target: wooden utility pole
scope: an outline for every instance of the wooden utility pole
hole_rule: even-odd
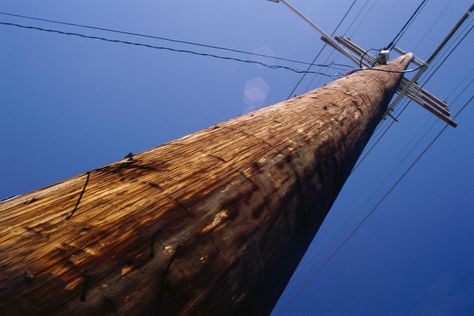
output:
[[[376,69],[393,72],[369,70],[359,71],[311,92],[209,128],[52,186],[0,203],[0,314],[89,315],[116,314],[125,315],[151,314],[170,315],[263,315],[270,312],[341,189],[353,166],[381,118],[402,77],[400,73],[413,57],[408,54]]]

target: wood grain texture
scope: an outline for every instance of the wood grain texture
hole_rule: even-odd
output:
[[[231,120],[49,187],[0,203],[0,315],[52,314],[119,314],[123,315],[156,314],[235,315],[239,314],[258,315],[269,313],[323,220],[382,115],[400,80],[401,74],[367,70],[352,74],[306,94]],[[411,53],[379,68],[399,71],[404,69],[411,58]]]

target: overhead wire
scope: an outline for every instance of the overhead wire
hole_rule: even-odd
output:
[[[461,92],[465,91],[470,84],[472,84],[472,80],[468,83],[466,87],[462,87],[464,83],[468,80],[471,75],[474,74],[474,68],[471,68],[471,69],[463,78],[461,82],[457,84],[455,89],[448,95],[447,99],[451,98],[460,88]]]
[[[377,1],[375,0],[374,1],[368,10],[360,21],[350,35],[347,36],[350,38],[352,38],[354,35],[359,29],[362,24],[373,10],[375,7],[377,3]]]
[[[427,0],[423,0],[417,8],[413,13],[409,19],[391,42],[385,49],[389,49],[393,48],[398,40],[402,37],[411,24],[417,16],[426,3]],[[365,56],[368,52],[375,50],[379,51],[382,49],[376,48],[372,48],[367,50],[362,55],[360,59],[359,66],[362,70],[363,66],[362,63]],[[423,66],[418,67],[418,68],[411,70],[401,72],[397,72],[400,73],[411,72],[419,69]],[[375,70],[382,71],[384,70],[376,69],[372,69]]]
[[[357,20],[361,14],[361,13],[366,7],[370,1],[371,0],[367,0],[361,8],[356,14],[349,26],[347,27],[345,33],[344,31],[344,36],[346,35],[349,30],[354,24]],[[311,86],[316,79],[317,78],[319,78],[317,74],[315,74],[311,80],[306,86],[304,90],[304,91],[308,91]],[[334,50],[333,49],[326,59],[324,63],[330,62],[329,61],[332,56],[333,56],[336,51]],[[320,79],[316,85],[317,86],[319,86]],[[318,71],[321,71],[321,69],[318,69]]]
[[[465,39],[472,30],[474,26],[474,24],[461,38],[449,52],[441,61],[436,68],[432,71],[430,75],[426,78],[421,86],[422,89],[432,77],[437,73],[440,68],[447,60],[458,47]],[[381,133],[381,134],[369,148],[358,161],[354,168],[353,167],[352,173],[354,173],[366,159],[373,150],[394,124],[397,121],[393,120]],[[398,119],[408,107],[412,100],[408,100],[405,104],[395,117],[398,121]],[[455,41],[451,44],[454,45]],[[458,36],[460,36],[461,32]]]
[[[450,40],[453,35],[457,33],[459,29],[464,23],[472,14],[474,10],[474,1],[469,8],[463,15],[461,18],[442,41],[427,60],[426,62],[427,64],[431,64],[431,62],[438,54]]]
[[[283,307],[290,305],[292,300],[302,292],[309,284],[322,270],[327,264],[347,242],[363,224],[368,218],[389,195],[420,159],[446,129],[448,125],[447,123],[441,131],[428,145],[395,183],[384,195],[371,210],[368,215],[364,217],[360,223],[356,227],[336,248],[315,273],[311,277]],[[409,151],[405,156],[382,182],[374,195],[379,192],[388,180],[393,176],[394,172],[400,167],[419,145],[421,142],[432,129],[438,121],[434,121],[433,123],[418,141]],[[436,73],[442,65],[465,39],[472,29],[472,26],[462,37],[459,41],[452,41],[457,44],[452,49],[448,49],[449,53],[444,57],[437,68],[432,72]],[[474,83],[474,79],[472,79],[465,87],[461,88],[461,92],[455,97],[452,103],[455,103],[462,94]],[[471,70],[467,76],[457,86],[447,98],[448,100],[469,77],[473,70]],[[462,112],[473,99],[472,95],[470,100],[464,104],[454,117],[455,119]],[[319,245],[318,249],[328,242],[329,238],[327,238]],[[374,147],[387,131],[386,129],[380,138],[379,137],[374,145]],[[312,255],[306,262],[306,266],[303,266],[303,270],[311,260],[314,255]],[[424,85],[430,80],[433,74],[425,80]],[[456,39],[461,36],[460,34]],[[394,120],[391,125],[395,122]]]
[[[421,11],[425,5],[427,1],[428,0],[422,0],[422,1],[415,10],[407,21],[393,39],[393,40],[384,48],[389,50],[392,49],[401,38],[414,20]]]
[[[395,115],[393,120],[383,129],[381,129],[380,134],[365,152],[355,165],[351,173],[354,173],[367,158],[388,132],[391,128],[398,120],[399,118],[408,107],[409,105],[412,101],[413,100],[409,99],[398,113]],[[420,86],[423,87],[424,85]]]
[[[294,302],[294,301],[309,285],[324,269],[327,265],[349,241],[366,222],[370,217],[387,198],[414,167],[444,132],[450,124],[446,124],[436,135],[433,139],[416,158],[395,182],[390,188],[377,202],[356,226],[351,231],[335,249],[323,262],[320,266],[306,281],[303,285],[281,308],[283,310]],[[470,104],[474,98],[472,95],[471,97],[460,109],[453,118],[457,118],[466,108]]]
[[[391,73],[395,73],[402,74],[409,73],[417,71],[423,67],[425,66],[423,65],[421,65],[415,68],[403,70],[404,71],[398,71],[383,69],[371,67],[365,67],[362,65],[362,61],[365,54],[367,54],[368,51],[373,50],[378,50],[376,49],[369,49],[362,55],[360,63],[360,68],[357,69],[353,68],[351,73],[357,72],[360,71],[374,71]]]
[[[219,46],[183,40],[175,39],[168,37],[146,34],[115,29],[82,24],[68,22],[50,19],[17,14],[1,11],[0,10],[0,15],[8,16],[12,17],[44,22],[61,25],[70,26],[92,30],[96,30],[113,33],[133,36],[151,39],[155,39],[175,43],[188,45],[219,50],[249,55],[254,56],[267,58],[300,64],[307,65],[311,65],[311,63],[303,61],[287,58],[280,57],[259,53],[246,51],[238,49]],[[328,65],[317,65],[325,68]]]
[[[351,34],[348,35],[348,38],[352,38],[354,35],[359,29],[363,23],[367,18],[376,6],[377,2],[378,1],[374,0],[372,4],[361,19],[357,25],[351,33]],[[347,32],[345,32],[344,35],[345,37],[347,34]]]
[[[370,146],[369,148],[358,161],[354,167],[351,173],[354,173],[360,166],[381,140],[387,133],[394,124],[399,117],[406,109],[411,101],[409,99],[398,115],[389,124],[385,129],[380,129],[380,135],[376,139]],[[393,47],[396,42],[401,38],[405,32],[402,31],[410,26],[410,21],[414,21],[414,20],[425,4],[425,1],[422,1],[415,11],[414,11],[412,15],[395,37],[387,47],[391,46]],[[412,72],[417,70],[421,68],[421,66],[414,69],[406,72]],[[370,51],[369,49],[366,53]],[[375,68],[371,70],[376,70]],[[373,8],[375,4],[371,8]],[[361,59],[363,59],[363,55]]]
[[[354,70],[357,71],[374,71],[392,73],[397,73],[401,74],[414,72],[419,70],[419,69],[423,67],[424,66],[420,66],[418,67],[401,71],[396,71],[384,69],[374,68],[373,67],[367,68],[361,68]]]
[[[162,46],[158,46],[142,43],[116,39],[112,39],[99,36],[86,35],[81,33],[60,31],[55,29],[48,29],[35,26],[30,26],[14,23],[0,21],[0,25],[11,26],[19,28],[39,31],[83,38],[103,41],[108,42],[149,48],[159,50],[164,50],[173,52],[190,54],[194,55],[214,58],[224,60],[228,60],[252,64],[256,64],[271,69],[284,69],[298,74],[309,73],[317,73],[314,71],[305,71],[286,66],[280,65],[267,64],[259,61],[236,58],[207,53],[202,53],[194,51],[182,49],[178,49]],[[333,77],[335,76],[324,73],[321,74],[329,77]]]
[[[421,37],[421,40],[417,42],[417,44],[413,49],[413,51],[416,51],[419,46],[426,40],[427,36],[432,30],[434,26],[438,23],[440,19],[448,10],[455,0],[451,0],[442,10],[440,14],[437,17],[426,31]]]
[[[454,47],[442,60],[438,65],[433,71],[430,76],[425,80],[428,81],[429,81],[439,69],[446,61],[470,33],[474,27],[474,23],[469,29],[462,37]]]
[[[294,300],[314,279],[334,257],[340,250],[352,237],[375,211],[393,191],[403,179],[413,168],[416,164],[436,141],[447,128],[450,125],[446,124],[443,128],[432,140],[408,167],[376,204],[372,207],[368,213],[349,234],[322,263],[319,268],[303,285],[296,294],[293,295],[284,307],[290,305],[292,300]],[[383,186],[394,173],[413,152],[418,147],[421,142],[432,129],[438,121],[434,121],[430,127],[412,148],[383,181],[374,194],[378,193]],[[472,29],[471,27],[468,32],[464,34],[454,47],[449,52],[447,56],[442,60],[441,65],[444,63],[466,37]],[[455,103],[462,94],[474,83],[474,79],[472,79],[466,86],[462,88],[460,93],[456,96],[452,102]],[[471,97],[460,109],[454,116],[455,120],[473,100],[474,96]],[[465,82],[472,72],[472,69],[469,73],[447,98],[449,99],[452,94]],[[424,82],[426,83],[431,77],[431,76]],[[440,68],[438,67],[435,72]]]
[[[407,153],[403,159],[388,175],[377,187],[372,195],[365,199],[362,205],[368,204],[372,198],[378,194],[381,190],[385,184],[393,175],[396,170],[402,165],[424,138],[432,129],[437,122],[436,120],[419,140],[415,146]],[[336,232],[333,230],[330,235],[329,235],[319,243],[317,247],[313,250],[311,255],[307,259],[307,260],[298,267],[298,275],[304,273],[309,267],[311,262],[323,247],[327,245],[329,241],[335,236]],[[474,78],[468,83],[464,87],[463,85],[471,75],[474,71],[474,67],[456,86],[456,88],[445,98],[448,100],[457,92],[460,87],[462,91],[455,97],[452,99],[451,103],[455,104],[461,96],[474,82]],[[350,212],[346,213],[344,217],[338,222],[337,226],[340,226],[349,219],[350,215],[352,217],[361,210],[361,206],[354,212]],[[417,135],[414,135],[413,140],[415,140]],[[435,118],[431,117],[432,121]]]
[[[455,44],[460,38],[469,25],[468,23],[457,33],[453,34],[452,40],[447,43],[445,48],[442,52],[438,50],[432,54],[429,58],[431,61],[430,67],[428,70],[421,78],[422,83],[421,88],[423,88],[428,82],[427,76],[430,76],[429,80],[437,71],[433,71],[439,64],[443,59],[452,49]],[[395,116],[398,119],[404,112],[412,101],[411,99],[408,99],[403,107],[396,111]],[[391,126],[387,127],[390,128]]]
[[[459,32],[455,33],[450,32],[452,39],[449,43],[445,43],[447,44],[444,51],[439,55],[440,52],[439,47],[433,52],[429,58],[429,61],[431,61],[431,66],[428,72],[424,74],[421,78],[422,82],[421,89],[428,83],[428,81],[437,71],[433,71],[433,67],[440,68],[436,66],[441,62],[441,61],[448,53],[453,51],[452,49],[455,44],[459,39],[467,28],[469,27],[469,22],[463,26]],[[408,107],[413,100],[409,99],[405,103],[405,105],[398,110],[395,114],[395,119],[388,125],[384,131],[384,135],[389,130]],[[460,27],[459,21],[456,26],[452,29],[457,31]],[[431,73],[430,78],[426,79],[426,77]]]
[[[464,38],[460,39],[463,35],[467,36],[469,34],[464,32],[469,28],[469,22],[461,28],[459,32],[455,33],[451,33],[452,40],[446,42],[446,46],[443,52],[438,47],[431,55],[428,60],[431,62],[429,71],[421,77],[422,82],[421,87],[422,88],[426,85],[431,78],[436,74],[439,69],[454,51],[457,47],[457,46],[453,48],[453,46],[458,45],[462,42]],[[408,107],[412,100],[409,99],[401,109],[395,115],[397,120]],[[454,27],[457,31],[460,27],[460,26]],[[390,128],[391,126],[387,127]]]
[[[366,0],[366,1],[359,11],[356,14],[352,21],[346,29],[346,30],[343,35],[344,36],[346,36],[349,31],[353,26],[355,23],[359,18],[362,13],[366,8],[370,2],[372,0]],[[360,21],[363,22],[363,21],[365,18]]]
[[[416,18],[423,8],[426,3],[425,1],[422,1],[409,19],[401,29],[392,41],[388,46],[394,46],[399,41],[411,24]],[[382,129],[386,121],[385,120],[377,127],[377,131],[383,135],[381,137],[386,134],[387,130]],[[397,118],[394,118],[389,124],[388,130],[396,122]],[[375,142],[371,144],[371,148],[375,147],[380,140],[378,137]],[[412,72],[420,69],[422,66],[419,67],[412,70],[405,71],[408,72]],[[354,168],[352,172],[354,172],[357,168],[361,162],[360,160]],[[362,158],[362,162],[368,154],[367,151]],[[369,12],[372,10],[375,5],[375,2],[370,9]],[[370,151],[373,149],[369,149],[369,153]],[[354,31],[351,36],[355,33]],[[364,58],[362,57],[361,61]]]
[[[344,20],[352,9],[355,4],[358,0],[354,0],[343,16],[330,36],[332,37],[343,22]],[[287,99],[291,98],[296,90],[309,72],[306,72],[301,76],[289,94],[287,98]],[[307,67],[307,71],[309,71],[321,54],[328,44],[325,42],[321,48],[316,55],[311,64]]]
[[[433,117],[431,117],[429,123],[431,120],[431,124],[428,128],[418,140],[409,150],[404,156],[397,164],[392,170],[385,178],[379,186],[379,187],[376,192],[380,192],[379,191],[392,176],[393,176],[400,166],[402,166],[405,162],[418,147],[425,138],[433,129],[439,121],[437,120]],[[474,81],[474,79],[472,79],[465,87],[452,102],[454,104],[464,92],[465,91],[471,86]],[[417,137],[416,133],[412,139],[413,140]]]

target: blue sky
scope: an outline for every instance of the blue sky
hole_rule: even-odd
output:
[[[0,140],[2,151],[0,157],[0,199],[31,191],[120,159],[129,152],[139,152],[244,113],[285,99],[300,76],[284,70],[272,70],[254,65],[77,38],[0,26]],[[313,277],[322,263],[349,233],[443,125],[439,121],[409,157],[381,187],[383,182],[435,119],[417,104],[410,104],[407,110],[355,173],[349,179],[274,311],[276,315],[472,315],[474,311],[474,193],[474,105],[470,105],[458,118],[459,127],[445,132],[416,166],[346,245],[317,276]],[[15,13],[106,27],[228,47],[306,61],[311,61],[323,44],[317,33],[281,5],[262,0],[218,1],[52,1],[0,1],[0,10]],[[358,1],[336,35],[349,34],[362,47],[373,48],[386,46],[420,2],[411,0],[370,0],[361,17],[372,7],[365,19],[349,25],[367,0]],[[420,58],[427,58],[440,41],[471,4],[468,0],[430,0],[398,45],[412,51]],[[455,90],[464,78],[464,86],[474,77],[472,60],[474,44],[471,33],[425,87],[439,97],[450,101],[459,96],[455,103],[450,104],[454,113],[473,95],[473,87]],[[316,1],[312,0],[292,0],[293,4],[329,33],[333,30],[353,0]],[[17,23],[185,49],[189,46],[30,21],[0,15],[0,21]],[[327,82],[330,78],[307,76],[297,94]],[[194,50],[246,58],[246,56],[190,47]],[[333,54],[329,61],[351,64],[344,57]],[[331,50],[327,49],[317,62],[325,62]],[[288,64],[278,60],[258,59],[269,63]],[[340,70],[326,69],[327,74],[338,74]],[[290,64],[298,69],[305,66]]]

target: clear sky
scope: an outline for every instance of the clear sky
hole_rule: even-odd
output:
[[[295,73],[248,64],[20,29],[0,25],[0,198],[28,192],[123,158],[129,152],[140,152],[227,119],[285,99],[299,78]],[[439,121],[414,150],[410,151],[435,120],[430,113],[412,103],[380,143],[349,179],[274,311],[274,315],[474,315],[474,103],[458,117],[459,128],[447,130],[355,235],[318,274],[319,267],[444,125]],[[116,1],[0,0],[1,11],[137,32],[228,47],[310,62],[323,44],[316,33],[282,5],[262,0],[142,1]],[[358,0],[336,35],[348,34],[361,46],[368,49],[387,45],[421,1],[410,0]],[[426,58],[471,4],[471,0],[430,0],[398,44],[404,49],[413,51],[419,58]],[[471,33],[427,84],[426,88],[442,99],[448,99],[454,113],[474,94],[473,85],[459,90],[474,78],[474,41]],[[353,0],[292,0],[293,4],[330,34]],[[178,44],[0,16],[0,21],[43,27],[242,58],[254,57]],[[298,94],[327,82],[331,78],[309,75],[297,90]],[[347,59],[326,49],[317,62],[332,61],[349,64]],[[287,65],[301,69],[306,66],[271,59],[257,58],[262,62]],[[330,75],[341,73],[339,69],[322,69]],[[408,152],[408,159],[396,168]],[[472,16],[467,23],[469,28],[473,23]],[[362,8],[362,14],[352,23]]]

